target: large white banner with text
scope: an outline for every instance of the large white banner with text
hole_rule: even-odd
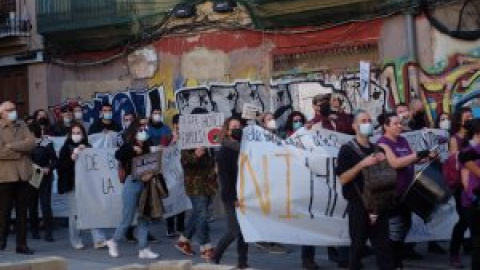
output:
[[[255,126],[248,126],[244,131],[239,162],[239,171],[237,189],[240,206],[236,212],[246,242],[258,242],[262,241],[304,245],[344,245],[349,243],[348,225],[346,213],[347,204],[341,193],[341,186],[334,172],[338,150],[342,144],[348,141],[353,137],[323,129],[301,130],[286,140],[281,140],[267,131]],[[453,200],[439,209],[430,223],[425,224],[415,215],[408,241],[422,241],[438,239],[449,239],[456,217]],[[424,139],[426,134],[438,131],[425,130],[405,134],[416,150],[420,147],[429,148],[431,142],[438,143],[439,137]],[[417,140],[424,143],[415,143]]]

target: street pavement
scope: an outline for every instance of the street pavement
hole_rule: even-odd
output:
[[[117,258],[110,258],[106,249],[93,250],[90,233],[85,232],[83,236],[86,248],[82,250],[74,250],[70,245],[68,239],[68,229],[62,226],[57,226],[54,234],[56,241],[52,243],[47,243],[42,240],[35,240],[29,239],[29,246],[37,252],[32,256],[19,255],[14,252],[15,246],[15,237],[11,233],[6,251],[0,251],[0,262],[12,262],[50,256],[59,256],[65,258],[68,262],[70,270],[103,270],[112,267],[136,263],[149,264],[156,260],[141,260],[137,258],[138,253],[135,243],[122,242],[119,246],[121,256]],[[286,254],[268,254],[250,243],[249,250],[249,264],[251,268],[270,270],[278,269],[285,270],[301,270],[300,250],[298,246],[287,246],[290,251]],[[169,238],[165,236],[166,229],[164,222],[156,222],[152,227],[152,232],[159,242],[151,244],[152,250],[160,254],[159,260],[175,260],[190,259],[198,263],[203,262],[199,255],[192,257],[185,256],[174,248],[175,238]],[[448,255],[434,255],[426,252],[426,243],[417,245],[416,250],[425,255],[425,259],[420,261],[406,261],[406,269],[451,269],[448,265]],[[328,261],[325,247],[317,247],[316,262],[324,269],[337,269],[336,264]],[[225,230],[225,219],[218,219],[211,223],[211,234],[214,245]],[[234,243],[225,254],[221,264],[236,265],[236,249]],[[370,256],[364,259],[365,269],[376,269],[374,257]],[[463,255],[463,261],[468,265],[469,256]],[[198,244],[194,242],[194,247],[198,254]],[[442,242],[442,247],[448,247],[448,243]],[[113,230],[107,230],[109,236],[113,234]]]

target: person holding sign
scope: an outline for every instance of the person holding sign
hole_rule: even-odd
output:
[[[237,239],[237,247],[238,261],[237,268],[242,269],[248,268],[247,259],[248,245],[244,240],[236,214],[236,207],[238,206],[237,191],[238,160],[240,148],[240,144],[242,137],[242,127],[241,120],[237,118],[231,117],[225,121],[222,130],[221,137],[222,145],[217,156],[217,162],[220,185],[221,185],[221,197],[224,207],[227,220],[228,229],[219,241],[216,247],[216,251],[212,259],[214,263],[219,264],[223,254],[233,241]]]
[[[368,212],[361,196],[364,191],[364,176],[361,171],[386,159],[384,153],[375,153],[375,145],[369,142],[369,137],[373,135],[373,128],[371,116],[366,111],[359,111],[355,116],[352,126],[355,131],[356,135],[353,142],[349,142],[341,147],[338,156],[338,164],[336,168],[336,172],[342,185],[342,192],[345,198],[348,202],[348,215],[350,236],[351,240],[349,256],[349,269],[361,269],[361,260],[367,239],[369,239],[374,249],[377,259],[377,265],[379,269],[393,269],[393,255],[390,247],[389,238],[388,212],[372,213]],[[355,149],[350,145],[357,144]],[[360,150],[362,155],[356,151],[356,149]]]
[[[24,122],[18,119],[17,112],[15,104],[9,101],[5,101],[0,106],[0,112],[1,116],[0,123],[0,219],[0,250],[5,250],[7,241],[7,231],[12,207],[15,206],[16,220],[16,253],[31,255],[34,253],[27,245],[26,237],[27,229],[26,223],[27,217],[27,210],[29,202],[29,185],[28,181],[32,174],[32,163],[30,157],[30,153],[35,144],[33,135],[29,131]]]
[[[72,122],[71,128],[67,136],[66,140],[59,153],[58,176],[58,192],[61,194],[67,193],[69,200],[70,211],[69,220],[69,236],[71,245],[75,249],[83,249],[84,245],[80,235],[80,231],[77,227],[76,217],[77,211],[77,202],[74,191],[75,185],[75,163],[80,152],[86,148],[91,146],[88,141],[88,137],[84,128],[83,125],[77,122]],[[97,229],[90,229],[94,243],[94,248],[101,248],[105,246],[105,237],[102,230]]]
[[[123,190],[122,197],[123,204],[122,219],[115,231],[113,238],[106,242],[109,251],[109,255],[114,258],[119,257],[118,246],[118,242],[122,240],[133,221],[137,212],[140,196],[144,187],[144,181],[151,181],[151,179],[137,179],[132,176],[132,162],[133,158],[150,153],[151,141],[144,127],[135,120],[128,129],[125,135],[125,143],[115,152],[115,157],[120,163],[125,172],[126,177]],[[137,225],[137,236],[139,251],[139,259],[155,259],[159,255],[153,252],[148,246],[148,235],[150,223],[149,218],[139,214]]]

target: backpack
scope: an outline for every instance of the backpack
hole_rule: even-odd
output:
[[[458,154],[454,153],[455,154],[449,154],[442,167],[442,173],[443,171],[444,178],[447,184],[450,188],[455,189],[459,187],[461,187],[462,183],[461,182],[461,175],[460,168],[458,160]]]
[[[361,199],[366,209],[370,213],[382,213],[392,209],[396,203],[396,195],[397,173],[389,164],[387,160],[385,160],[374,165],[362,169],[363,180],[364,182],[363,193],[356,183],[355,188]],[[348,145],[361,157],[364,158],[368,156],[363,152],[358,144],[355,140],[351,140]]]

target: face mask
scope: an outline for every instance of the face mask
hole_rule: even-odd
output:
[[[232,128],[230,137],[235,140],[237,141],[241,141],[243,133],[243,130],[238,128],[239,129],[233,129]]]
[[[367,137],[373,135],[373,124],[369,123],[361,123],[359,126],[359,133],[362,135]]]
[[[107,120],[111,120],[112,118],[112,113],[110,112],[107,112],[103,113],[103,119]]]
[[[293,124],[293,128],[295,131],[303,127],[303,123],[301,122],[294,122]]]
[[[8,115],[8,119],[11,121],[16,121],[18,117],[17,112],[16,110],[9,112]]]
[[[81,112],[75,112],[74,115],[75,119],[80,120],[82,120],[83,116],[83,113]]]
[[[331,109],[330,104],[326,103],[324,103],[321,105],[320,112],[322,115],[322,116],[326,117],[330,115],[331,113]]]
[[[143,142],[147,140],[148,139],[148,135],[146,131],[139,131],[136,135],[136,139],[139,141]]]
[[[277,129],[276,122],[274,119],[269,120],[266,124],[266,128],[270,130],[275,130]]]
[[[72,119],[68,118],[64,118],[63,120],[65,124],[69,125],[71,123]]]
[[[75,143],[79,143],[83,138],[83,136],[79,134],[73,134],[72,137],[72,141]]]
[[[153,114],[152,118],[153,122],[154,122],[158,123],[162,121],[162,116],[159,114]]]
[[[451,124],[450,120],[446,119],[446,120],[441,121],[439,125],[440,129],[445,130],[450,130]]]

